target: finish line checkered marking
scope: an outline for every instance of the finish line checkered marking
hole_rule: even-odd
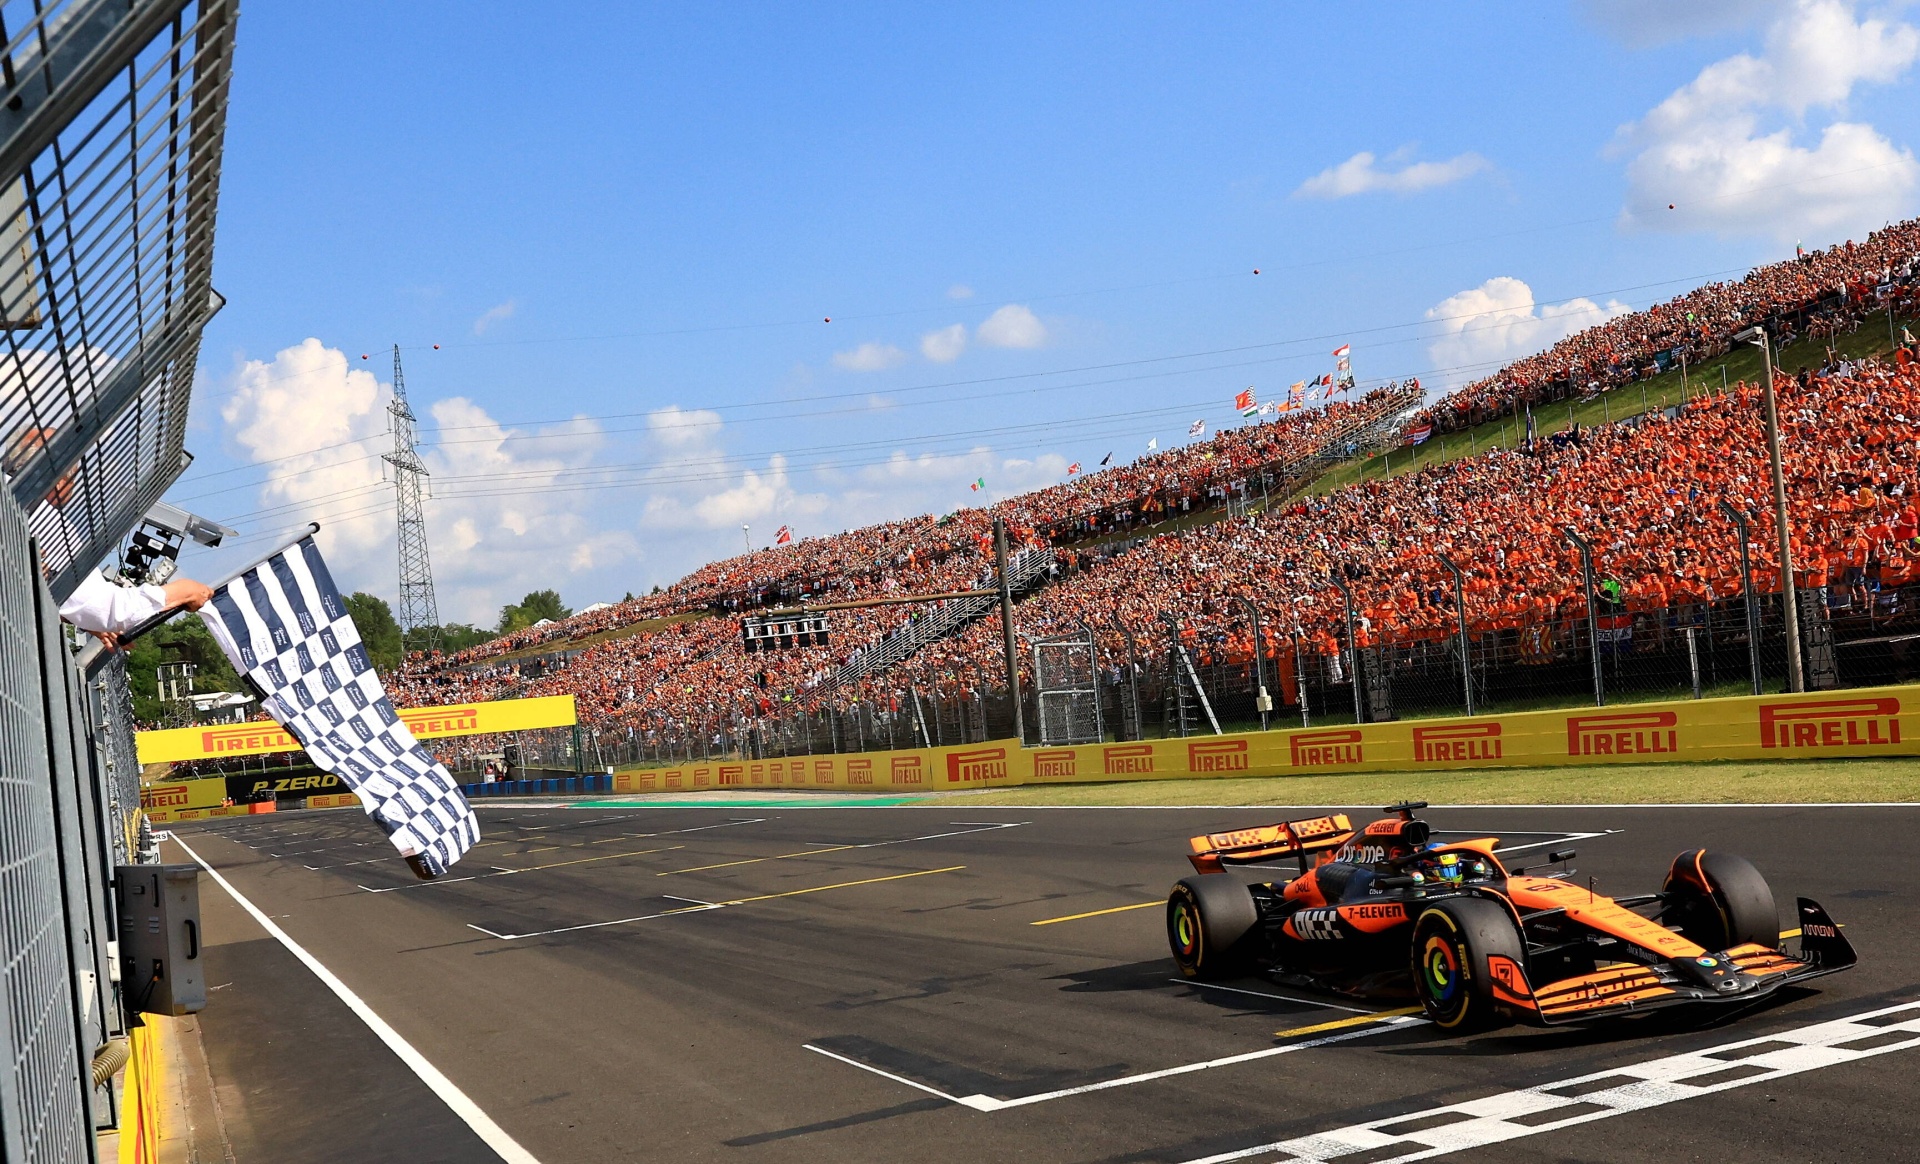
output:
[[[1363,1153],[1368,1164],[1398,1164],[1478,1148],[1719,1092],[1920,1046],[1920,1003],[1908,1003],[1866,1013],[1534,1087],[1188,1161],[1193,1164],[1328,1162]]]

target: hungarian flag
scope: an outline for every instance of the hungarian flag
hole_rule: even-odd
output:
[[[1199,435],[1204,431],[1205,427],[1204,419],[1196,419],[1189,427],[1188,434],[1190,437]]]
[[[1254,416],[1258,410],[1254,388],[1250,386],[1236,395],[1234,403],[1235,408],[1244,417]]]
[[[979,491],[983,489],[985,485],[984,477],[980,477],[970,485],[970,491]]]
[[[1071,476],[1077,474],[1081,471],[1081,466],[1079,462],[1075,462],[1070,464],[1067,470],[1067,475]]]
[[[1334,358],[1339,359],[1346,358],[1350,353],[1350,344],[1343,344],[1331,353]]]
[[[1418,445],[1426,441],[1431,436],[1433,427],[1430,423],[1410,428],[1405,432],[1402,444],[1406,446]]]
[[[792,540],[792,532],[789,526],[783,525],[776,531],[775,544],[780,545],[789,544]]]

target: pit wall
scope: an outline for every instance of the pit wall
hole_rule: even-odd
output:
[[[1920,685],[1791,696],[1744,697],[1313,728],[1276,726],[1270,731],[1054,748],[1021,748],[1012,739],[962,746],[741,761],[718,760],[565,780],[519,782],[543,787],[486,786],[502,794],[641,793],[783,788],[830,789],[851,792],[925,792],[1035,784],[1489,768],[1920,755]],[[246,812],[191,805],[170,810],[155,804],[146,814],[156,822]],[[184,781],[190,801],[225,786],[216,781]],[[308,807],[356,804],[349,796],[309,797]]]

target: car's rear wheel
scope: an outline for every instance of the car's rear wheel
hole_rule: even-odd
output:
[[[1411,970],[1415,988],[1426,1014],[1438,1027],[1454,1033],[1489,1029],[1507,1021],[1499,1009],[1488,959],[1498,956],[1510,959],[1517,965],[1524,965],[1524,941],[1508,910],[1485,898],[1466,897],[1443,901],[1424,910],[1414,922]]]
[[[1677,856],[1662,889],[1667,898],[1663,921],[1678,928],[1683,937],[1714,953],[1750,942],[1777,948],[1780,944],[1778,914],[1773,894],[1763,875],[1746,859],[1731,854],[1692,850]]]
[[[1166,913],[1169,944],[1179,970],[1188,978],[1208,980],[1235,976],[1251,967],[1248,935],[1258,921],[1258,912],[1249,889],[1230,874],[1209,874],[1182,879],[1171,890]]]

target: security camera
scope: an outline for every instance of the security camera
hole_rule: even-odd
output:
[[[164,584],[175,573],[179,551],[187,538],[209,548],[218,547],[225,537],[236,536],[236,531],[166,502],[158,502],[144,515],[141,525],[132,535],[119,572],[122,581],[132,584]]]

